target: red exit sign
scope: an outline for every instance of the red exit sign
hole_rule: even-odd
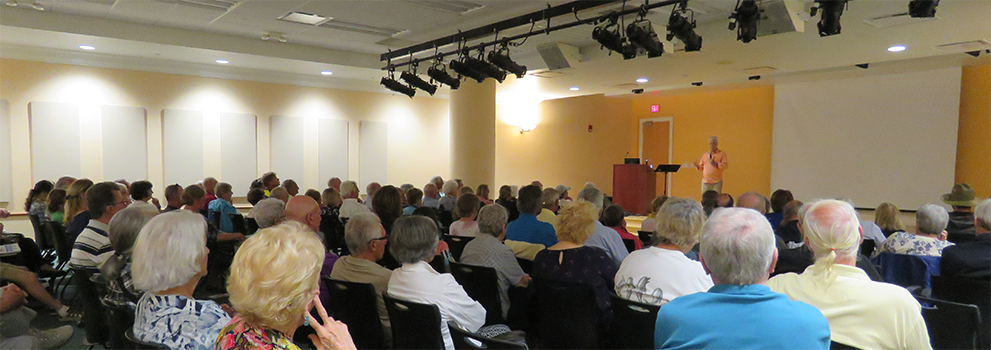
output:
[[[650,112],[653,113],[659,112],[659,105],[654,104],[656,105],[650,105]]]

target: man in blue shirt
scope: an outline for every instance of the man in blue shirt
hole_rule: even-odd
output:
[[[221,182],[216,185],[215,192],[217,199],[210,202],[208,208],[210,212],[220,212],[220,225],[217,229],[221,232],[225,232],[229,233],[233,232],[233,224],[228,214],[235,214],[238,212],[231,202],[232,198],[232,187],[229,183]]]
[[[830,330],[828,322],[821,312],[813,306],[789,299],[786,295],[772,292],[766,284],[777,259],[774,234],[767,220],[755,210],[742,208],[727,208],[714,212],[704,226],[700,244],[700,259],[715,284],[708,292],[691,294],[677,298],[666,304],[658,312],[655,330],[655,349],[830,349]]]
[[[541,189],[533,184],[520,189],[517,204],[520,214],[518,219],[508,224],[506,230],[506,239],[509,240],[526,242],[536,244],[543,244],[546,248],[558,243],[553,225],[538,220],[536,216],[541,210]]]

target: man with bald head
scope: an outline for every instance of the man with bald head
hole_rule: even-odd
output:
[[[372,204],[374,196],[378,190],[383,186],[377,182],[370,182],[366,187],[366,194],[367,192],[366,200],[362,203],[370,210],[372,210]]]
[[[739,207],[753,209],[759,212],[763,215],[767,213],[766,202],[765,197],[757,192],[750,191],[741,195],[737,200],[736,207]]]
[[[440,195],[438,186],[433,183],[429,183],[424,186],[424,196],[422,200],[422,206],[430,207],[435,209],[439,209],[440,205]]]
[[[312,198],[304,195],[300,195],[291,198],[286,204],[283,214],[284,220],[290,220],[300,222],[312,230],[326,246],[324,234],[319,231],[321,220],[319,204]],[[320,274],[321,279],[329,277],[339,256],[326,249],[325,257]],[[321,282],[321,297],[326,298],[329,294]]]
[[[328,182],[328,186],[329,188],[333,188],[339,192],[342,181],[339,177],[332,177]]]

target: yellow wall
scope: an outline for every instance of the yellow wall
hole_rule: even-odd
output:
[[[988,198],[991,194],[991,65],[963,67],[961,85],[960,116],[956,165],[956,182],[970,184],[979,198]]]

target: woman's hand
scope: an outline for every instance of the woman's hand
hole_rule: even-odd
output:
[[[305,315],[311,326],[317,333],[308,336],[318,350],[357,350],[345,324],[330,317],[323,306],[318,296],[315,296],[313,301],[323,322],[321,323],[314,319],[308,311]]]

